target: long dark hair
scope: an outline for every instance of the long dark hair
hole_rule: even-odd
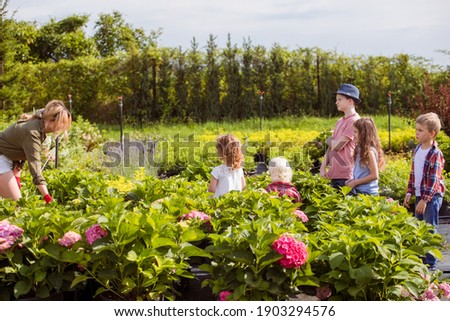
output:
[[[358,143],[357,148],[359,149],[360,159],[360,163],[368,168],[369,160],[369,154],[372,148],[376,148],[375,149],[378,155],[378,168],[381,169],[384,167],[384,157],[376,126],[372,118],[361,118],[355,121],[353,126],[358,130]],[[356,162],[357,153],[353,155]]]

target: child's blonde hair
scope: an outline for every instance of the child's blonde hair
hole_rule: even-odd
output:
[[[271,177],[272,182],[291,182],[293,174],[291,167],[289,165],[288,161],[283,157],[276,157],[272,159],[271,159],[269,163],[269,173]]]
[[[229,134],[219,136],[216,140],[216,148],[219,155],[223,160],[225,164],[233,169],[237,169],[241,167],[241,164],[244,158],[241,148],[241,142],[233,134]]]
[[[416,123],[421,125],[425,125],[427,128],[429,132],[434,131],[435,131],[436,135],[438,134],[441,128],[441,122],[439,117],[436,113],[432,112],[431,112],[417,116]]]

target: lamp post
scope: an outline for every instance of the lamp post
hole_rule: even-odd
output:
[[[392,97],[391,97],[392,95],[390,91],[389,91],[387,95],[388,97],[387,101],[388,105],[388,146],[389,152],[391,149],[391,115]]]
[[[120,148],[123,149],[123,101],[122,96],[119,96],[118,98],[119,102],[119,106],[120,120]]]
[[[262,109],[263,99],[264,91],[260,91],[258,92],[260,101],[259,106],[259,110],[260,126],[260,132],[262,129]]]
[[[58,168],[58,152],[59,148],[60,136],[57,136],[55,140],[55,168]]]
[[[68,94],[69,102],[69,112],[72,113],[72,95],[70,94]]]

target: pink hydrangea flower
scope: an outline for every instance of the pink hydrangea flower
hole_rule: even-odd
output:
[[[428,282],[426,283],[429,283],[431,279],[430,276],[431,275],[426,274],[425,275],[421,275],[422,278]]]
[[[190,220],[194,219],[199,220],[202,222],[203,222],[204,228],[205,226],[207,230],[211,230],[213,228],[212,227],[209,216],[203,212],[193,210],[192,209],[190,213],[184,214],[180,217],[180,220]]]
[[[221,291],[219,295],[219,301],[227,301],[228,297],[233,294],[232,293],[231,291]]]
[[[13,242],[11,242],[10,238],[4,238],[0,237],[0,253],[2,253],[7,250],[12,246]]]
[[[272,245],[272,248],[278,253],[284,256],[278,261],[283,267],[288,268],[298,268],[305,264],[308,257],[308,254],[306,246],[303,242],[298,241],[294,238],[286,234],[284,234],[277,239]]]
[[[108,232],[104,229],[98,224],[95,224],[93,225],[87,229],[85,233],[86,239],[89,245],[91,245],[97,240],[108,235]]]
[[[394,199],[390,197],[385,200],[389,203],[395,202],[394,201]]]
[[[17,239],[21,237],[23,233],[23,229],[22,229],[15,225],[9,223],[9,221],[5,219],[5,220],[0,221],[0,253],[2,253],[6,250],[12,247],[17,240]]]
[[[73,246],[73,244],[74,244],[82,239],[80,235],[78,233],[71,231],[67,232],[66,232],[62,238],[58,239],[58,243],[63,246],[69,248]]]
[[[22,236],[23,230],[17,226],[9,223],[10,222],[6,219],[0,222],[0,235],[1,237],[5,237],[10,236],[16,239]]]
[[[422,297],[423,300],[428,301],[439,301],[439,298],[438,298],[433,290],[429,288],[429,289],[425,291]]]
[[[305,213],[303,211],[299,210],[295,210],[294,213],[297,218],[302,219],[300,220],[304,223],[308,221],[309,219]]]
[[[319,300],[325,300],[329,298],[331,296],[332,292],[329,285],[327,283],[327,285],[316,288],[316,295]]]
[[[450,299],[450,284],[446,283],[447,282],[443,282],[439,284],[439,290],[440,288],[443,292],[443,294],[446,298]]]
[[[210,217],[206,214],[202,212],[193,210],[192,211],[188,213],[181,216],[181,220],[192,219],[198,219],[202,221],[209,221],[210,219]]]

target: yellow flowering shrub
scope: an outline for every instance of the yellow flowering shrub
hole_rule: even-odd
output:
[[[123,176],[117,176],[117,178],[113,180],[107,180],[106,182],[108,186],[112,187],[122,194],[125,194],[129,192],[137,186],[129,179]]]

